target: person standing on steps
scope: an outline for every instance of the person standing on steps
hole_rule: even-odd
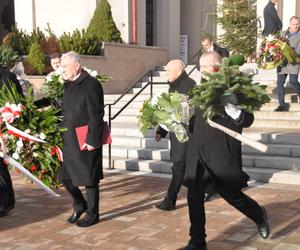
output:
[[[285,102],[285,91],[284,87],[288,74],[289,76],[289,81],[296,93],[300,96],[300,84],[298,80],[300,65],[299,63],[288,63],[278,67],[277,70],[277,91],[279,106],[273,111],[277,112],[288,111],[290,106]],[[299,25],[300,21],[298,17],[294,16],[290,18],[289,27],[286,31],[284,31],[282,35],[287,39],[287,42],[292,49],[294,49],[297,55],[300,56],[300,38]]]
[[[174,133],[170,131],[171,151],[171,159],[173,163],[172,170],[172,178],[170,183],[168,189],[167,193],[164,199],[160,203],[155,205],[158,209],[165,210],[172,210],[176,209],[177,195],[180,189],[182,182],[184,174],[185,168],[185,163],[187,144],[186,142],[184,143],[179,142]],[[183,62],[179,60],[172,60],[167,63],[165,69],[167,73],[169,88],[168,93],[179,92],[177,93],[188,95],[188,92],[197,84],[193,79],[189,78],[185,70],[185,66]],[[161,140],[162,137],[165,137],[168,132],[159,126],[156,132],[155,139],[157,142]]]
[[[276,9],[275,6],[278,1],[279,0],[270,0],[266,6],[265,7],[263,12],[264,20],[264,28],[262,34],[263,36],[267,36],[271,34],[271,35],[280,31],[281,31],[282,27],[282,22],[279,17]]]

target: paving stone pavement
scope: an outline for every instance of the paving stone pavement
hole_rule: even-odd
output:
[[[33,249],[52,250],[56,249],[71,250],[91,249],[110,250],[136,250],[151,249],[174,250],[185,245],[189,238],[188,233],[189,227],[188,210],[186,200],[186,189],[182,188],[179,197],[176,210],[168,212],[161,211],[153,207],[163,197],[170,179],[161,177],[166,175],[151,175],[139,172],[131,173],[112,171],[107,171],[100,185],[100,223],[88,228],[81,228],[66,223],[65,219],[72,213],[71,200],[63,188],[56,191],[63,196],[56,198],[52,198],[33,184],[27,182],[17,174],[12,175],[16,197],[16,208],[11,211],[9,215],[0,219],[0,250],[29,250]],[[300,250],[300,186],[296,186],[254,183],[245,192],[267,208],[272,229],[271,239],[262,240],[257,233],[256,226],[222,199],[217,197],[206,204],[208,250]]]

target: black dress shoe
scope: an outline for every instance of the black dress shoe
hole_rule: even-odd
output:
[[[213,194],[211,193],[205,193],[204,196],[204,202],[206,202],[210,201]]]
[[[77,221],[76,224],[77,226],[82,227],[88,227],[93,225],[99,223],[99,216],[93,216],[87,215],[82,219]]]
[[[290,111],[289,110],[289,105],[286,105],[282,106],[284,105],[280,105],[275,109],[273,110],[276,112]]]
[[[175,210],[176,208],[175,204],[170,204],[170,203],[165,201],[164,199],[163,201],[158,204],[155,205],[156,208],[167,211]]]
[[[67,222],[71,224],[75,224],[79,219],[82,214],[86,211],[86,208],[82,209],[79,209],[73,212],[73,213],[67,220]]]
[[[2,217],[6,216],[9,212],[10,210],[14,208],[14,204],[12,204],[7,207],[1,207],[0,210],[0,217]]]
[[[261,207],[263,214],[263,218],[264,222],[260,224],[257,225],[258,229],[258,231],[260,235],[263,239],[267,239],[269,237],[270,233],[270,228],[267,214],[266,210],[263,206]]]
[[[197,246],[192,244],[188,244],[188,245],[182,248],[176,249],[179,250],[207,250],[207,246],[205,245],[201,246]]]

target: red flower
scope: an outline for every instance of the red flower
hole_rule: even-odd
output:
[[[57,151],[56,147],[52,147],[50,151],[51,156],[52,155],[55,155]]]
[[[35,172],[33,171],[37,171],[38,168],[37,167],[34,163],[30,168],[30,171]]]
[[[42,169],[41,172],[42,175],[44,175],[48,172],[47,171],[46,169]]]

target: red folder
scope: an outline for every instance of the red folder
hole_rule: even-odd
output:
[[[78,127],[75,129],[76,131],[77,138],[79,145],[81,151],[86,150],[86,149],[87,148],[83,149],[82,148],[86,140],[88,129],[88,125],[86,125],[84,126]],[[102,137],[102,144],[111,144],[112,142],[112,140],[110,130],[107,122],[104,122]]]

